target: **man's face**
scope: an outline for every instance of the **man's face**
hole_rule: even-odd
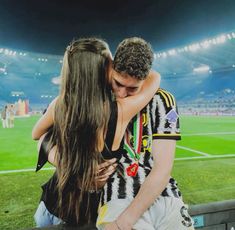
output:
[[[111,73],[111,77],[112,87],[113,91],[117,98],[124,98],[128,96],[132,96],[138,94],[139,90],[140,91],[143,84],[144,80],[139,80],[135,78],[125,74],[125,75],[119,73],[114,70],[113,69]]]

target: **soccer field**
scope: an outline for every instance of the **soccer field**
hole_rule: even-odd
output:
[[[182,140],[177,142],[176,157],[173,171],[173,175],[179,183],[185,201],[189,204],[193,204],[230,199],[234,199],[235,195],[235,117],[228,117],[188,116],[181,116],[181,124]],[[32,171],[35,167],[37,158],[36,143],[31,138],[31,130],[36,121],[40,117],[35,117],[15,119],[15,129],[4,129],[0,126],[0,180],[1,186],[0,190],[1,194],[0,201],[0,229],[20,229],[33,227],[33,215],[37,206],[41,191],[39,186],[43,183],[51,176],[54,170],[43,171],[36,173]],[[12,172],[9,170],[26,170],[30,171],[22,172]]]

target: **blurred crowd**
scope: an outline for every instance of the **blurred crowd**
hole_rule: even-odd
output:
[[[5,105],[1,111],[1,115],[2,125],[3,128],[13,128],[14,126],[15,109],[14,105],[12,104],[7,104],[9,105]]]

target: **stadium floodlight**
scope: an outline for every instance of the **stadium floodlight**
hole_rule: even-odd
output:
[[[188,50],[188,46],[185,46],[184,49],[187,53]]]
[[[200,44],[202,48],[209,48],[210,44],[209,40],[206,40],[200,43]]]
[[[174,49],[172,49],[168,51],[168,54],[172,56],[172,55],[176,55],[176,50]]]
[[[218,36],[216,39],[217,44],[220,44],[226,42],[226,36],[224,35],[220,35],[222,36]]]
[[[162,55],[165,59],[167,57],[167,53],[165,52],[163,52]]]
[[[3,74],[6,70],[6,68],[0,68],[0,72],[3,72]]]
[[[177,52],[180,53],[185,52],[184,48],[181,48],[177,49]]]
[[[202,66],[192,69],[194,70],[192,71],[199,73],[208,72],[210,69],[210,67],[206,65]]]
[[[51,81],[53,84],[57,85],[61,84],[61,76],[57,76],[59,77],[53,77]]]
[[[195,51],[199,49],[200,49],[200,47],[199,43],[194,43],[196,44],[193,44],[189,46],[189,50],[194,52]]]
[[[15,97],[24,96],[24,92],[22,91],[11,91],[11,96]]]
[[[227,34],[227,37],[230,41],[232,38],[233,37],[229,34]]]
[[[7,49],[5,49],[4,54],[7,55],[9,54],[9,50]]]

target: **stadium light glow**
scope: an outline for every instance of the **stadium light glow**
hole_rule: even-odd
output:
[[[201,48],[207,48],[211,45],[210,44],[208,40],[206,40],[203,42],[199,44],[203,47]]]
[[[53,77],[51,81],[53,84],[58,85],[61,83],[61,77],[59,76],[57,77]]]
[[[194,52],[203,48],[205,49],[210,47],[212,45],[216,45],[225,43],[228,40],[235,39],[235,32],[230,32],[232,33],[223,34],[213,38],[202,41],[198,43],[194,43],[190,45],[182,47],[176,48],[178,49],[173,49],[166,51],[160,52],[156,54],[156,58],[161,58],[161,57],[165,58],[169,55],[174,55],[178,53],[189,52],[189,51]]]
[[[168,52],[169,56],[170,54],[171,56],[176,54],[176,50],[174,49],[170,50]]]
[[[167,57],[167,53],[165,52],[163,52],[162,55],[164,58]]]
[[[193,69],[193,71],[199,73],[208,72],[210,69],[210,67],[205,65],[206,66],[201,66]]]
[[[6,68],[0,68],[0,72],[3,72],[3,74],[6,70]]]
[[[193,52],[199,49],[200,49],[200,47],[199,43],[195,43],[197,44],[193,44],[189,46],[189,50]]]

